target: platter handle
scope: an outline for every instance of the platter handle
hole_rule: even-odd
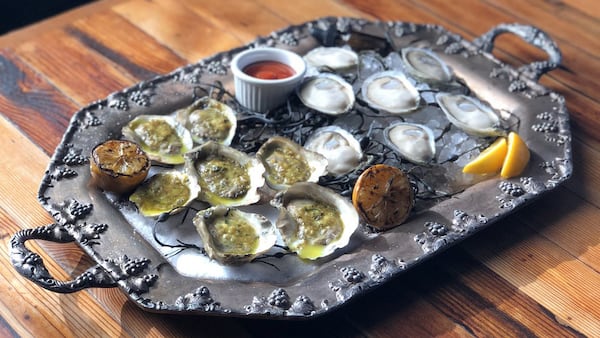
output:
[[[62,225],[54,223],[36,228],[22,230],[13,235],[10,242],[10,252],[11,262],[16,270],[22,275],[35,283],[48,290],[60,293],[70,293],[93,287],[100,287],[105,288],[116,287],[117,283],[113,277],[100,265],[96,265],[88,269],[71,281],[61,281],[52,277],[46,268],[40,255],[29,250],[24,244],[29,240],[45,240],[60,243],[68,243],[76,240]]]
[[[562,59],[562,55],[555,41],[545,32],[533,26],[514,23],[508,24],[500,24],[474,40],[473,43],[482,51],[490,53],[494,47],[494,41],[497,36],[506,33],[511,33],[518,36],[526,42],[546,52],[549,56],[548,60],[540,61],[535,61],[519,68],[519,71],[527,75],[537,81],[542,75],[558,67],[561,63]]]

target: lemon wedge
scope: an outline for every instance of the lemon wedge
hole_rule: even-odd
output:
[[[508,151],[507,141],[505,137],[500,137],[473,160],[463,167],[463,173],[476,174],[485,174],[498,173],[502,168]]]
[[[500,175],[504,178],[508,178],[520,175],[528,164],[530,157],[530,152],[526,144],[516,132],[510,132],[507,139],[507,152],[502,167]]]

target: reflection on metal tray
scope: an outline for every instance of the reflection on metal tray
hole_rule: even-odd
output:
[[[12,238],[12,263],[22,274],[45,288],[59,292],[73,292],[89,287],[121,287],[135,303],[144,309],[154,312],[280,318],[309,318],[336,309],[350,299],[408,270],[428,257],[486,227],[566,180],[572,172],[570,148],[571,136],[563,98],[538,84],[539,77],[560,64],[560,53],[553,41],[542,32],[530,26],[500,25],[471,43],[437,26],[329,17],[286,28],[247,46],[222,53],[116,93],[77,112],[53,157],[39,191],[39,200],[56,220],[55,224],[19,232]],[[199,248],[202,244],[191,223],[192,212],[157,220],[140,216],[128,201],[89,186],[88,156],[95,145],[109,139],[120,138],[122,126],[139,114],[168,114],[204,95],[212,95],[231,105],[239,112],[237,137],[232,145],[251,153],[270,135],[282,134],[302,144],[313,130],[324,125],[340,125],[359,139],[368,159],[359,169],[343,177],[324,179],[319,182],[348,197],[359,171],[374,163],[389,163],[408,171],[417,190],[416,207],[405,224],[379,233],[362,224],[348,246],[328,257],[307,262],[276,248],[251,263],[227,266],[211,261]],[[419,47],[433,50],[450,66],[457,80],[449,87],[443,88],[416,83],[424,103],[417,112],[398,117],[379,113],[358,100],[351,113],[335,117],[319,114],[306,107],[294,96],[282,107],[266,115],[244,111],[232,97],[232,77],[228,67],[233,55],[245,49],[265,45],[292,50],[302,55],[319,46],[346,46],[359,53],[362,61],[370,59],[369,67],[396,68],[401,48]],[[459,169],[491,139],[469,137],[450,126],[434,103],[433,93],[439,90],[473,95],[504,114],[505,122],[525,140],[532,153],[530,164],[520,177],[513,178],[461,176]],[[33,259],[23,243],[31,239],[44,239],[62,242],[75,241],[98,263],[73,281],[61,282],[52,278],[39,259]],[[429,126],[435,131],[437,153],[434,165],[425,166],[413,165],[391,154],[382,137],[386,126],[400,119]],[[495,36],[507,31],[548,52],[549,60],[526,65],[517,70],[498,61],[490,54]],[[259,211],[274,219],[275,210],[265,206],[247,206],[246,210]],[[366,73],[345,74],[354,84],[354,91],[359,93],[361,79]],[[278,126],[268,123],[276,117]],[[198,201],[193,207],[203,208]]]

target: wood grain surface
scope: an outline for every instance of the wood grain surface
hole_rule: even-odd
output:
[[[557,42],[563,54],[563,66],[542,77],[539,83],[565,96],[571,119],[574,176],[565,184],[475,236],[365,296],[324,317],[300,322],[253,320],[200,316],[162,315],[142,311],[117,288],[87,290],[71,294],[59,294],[44,290],[21,276],[11,266],[8,250],[0,250],[0,336],[62,337],[204,337],[297,337],[318,336],[343,337],[600,337],[600,95],[600,2],[583,0],[502,0],[427,0],[305,0],[301,1],[255,0],[225,1],[203,0],[102,0],[0,37],[0,235],[7,249],[11,235],[21,229],[34,228],[54,221],[37,202],[37,191],[49,160],[75,111],[111,93],[230,48],[239,46],[284,27],[325,16],[349,16],[369,19],[439,24],[471,41],[499,23],[517,22],[542,28]],[[52,274],[63,281],[77,275],[95,263],[74,244],[62,245],[38,241],[29,246],[42,256]],[[543,52],[510,35],[498,37],[493,54],[505,62],[517,66],[547,57]]]

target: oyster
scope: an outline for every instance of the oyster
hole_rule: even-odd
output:
[[[452,81],[452,73],[450,69],[442,59],[434,52],[428,49],[408,47],[402,49],[402,58],[406,71],[411,75],[418,79],[428,83],[444,83]]]
[[[265,142],[256,153],[256,157],[261,161],[265,169],[265,178],[268,185],[275,190],[281,190],[286,188],[297,182],[314,182],[318,181],[319,177],[326,174],[327,160],[322,155],[305,149],[301,146],[293,141],[284,137],[278,136],[274,136]]]
[[[296,252],[300,258],[312,260],[332,254],[336,249],[344,247],[348,244],[351,236],[357,228],[359,223],[359,216],[351,203],[347,200],[333,191],[313,183],[304,182],[295,184],[285,191],[278,194],[272,203],[280,211],[276,224],[285,243],[291,251]]]
[[[235,149],[212,141],[208,141],[185,155],[186,159],[185,167],[187,172],[196,177],[201,188],[199,199],[214,205],[236,206],[253,204],[260,200],[258,189],[264,185],[263,174],[265,170],[262,164],[257,159]]]
[[[152,160],[168,164],[180,164],[184,162],[183,154],[190,150],[193,146],[193,141],[189,131],[180,124],[176,122],[175,118],[171,116],[155,115],[140,115],[132,120],[122,128],[122,135],[128,140],[137,143],[140,147],[148,156]]]
[[[351,69],[358,65],[358,55],[353,51],[349,49],[338,47],[319,47],[313,49],[304,56],[304,58],[308,65],[318,69],[325,68],[334,71],[342,71]]]
[[[435,156],[436,151],[435,142],[435,137],[432,130],[424,125],[400,122],[391,125],[384,130],[384,136],[389,145],[393,148],[405,159],[416,164],[426,164],[432,161]]]
[[[230,145],[235,134],[237,123],[235,112],[227,105],[209,97],[203,97],[196,101],[191,105],[175,112],[176,120],[190,131],[192,138],[196,143],[201,144],[210,140],[226,145]]]
[[[361,89],[363,98],[371,107],[393,113],[407,113],[413,111],[419,107],[421,99],[418,91],[413,84],[409,81],[404,73],[396,70],[380,72],[371,75],[364,81]]]
[[[347,131],[337,126],[333,125],[317,129],[308,139],[304,144],[304,148],[322,155],[327,159],[327,171],[332,174],[339,175],[345,174],[355,169],[360,164],[363,159],[363,155],[361,147],[359,143],[353,135]]]
[[[500,118],[496,112],[489,106],[476,98],[460,94],[438,93],[435,97],[438,104],[450,122],[457,127],[469,134],[477,136],[501,136],[507,133],[502,127]]]
[[[275,226],[266,218],[259,214],[244,212],[236,209],[223,206],[215,206],[198,212],[194,218],[193,222],[204,244],[204,248],[210,257],[223,263],[238,263],[250,261],[258,255],[269,250],[275,244],[277,237]]]
[[[135,204],[142,215],[149,217],[158,216],[165,213],[175,213],[179,211],[197,198],[200,188],[195,177],[186,173],[175,170],[155,174],[148,180],[138,187],[135,191],[128,199]]]
[[[303,104],[312,109],[331,115],[337,115],[342,114],[348,111],[353,107],[355,100],[355,96],[351,85],[339,76],[327,73],[322,73],[315,76],[306,78],[299,89],[298,95]]]

